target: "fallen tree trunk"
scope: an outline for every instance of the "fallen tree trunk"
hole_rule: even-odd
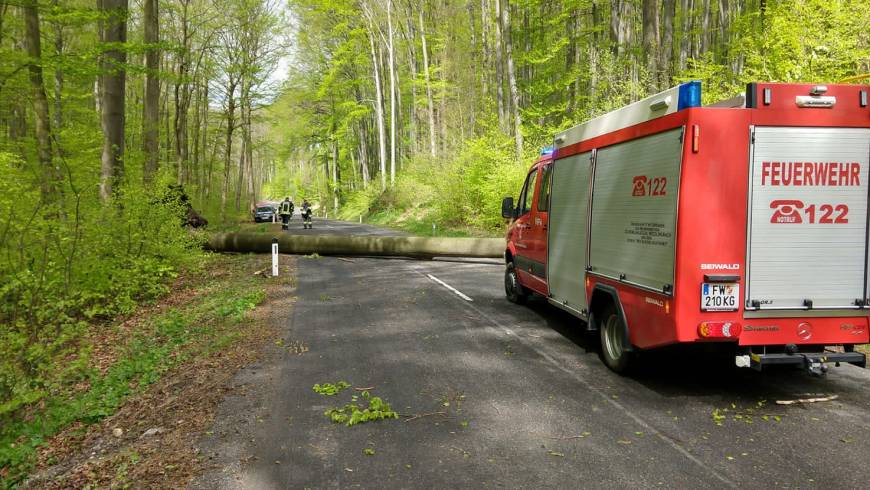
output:
[[[279,253],[294,254],[347,255],[419,257],[423,258],[444,257],[500,258],[506,246],[504,240],[496,238],[441,238],[376,236],[300,235],[253,233],[219,233],[211,236],[205,248],[217,252],[271,253],[272,238],[279,238]]]

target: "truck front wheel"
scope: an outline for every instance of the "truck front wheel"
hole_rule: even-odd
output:
[[[616,373],[623,374],[627,372],[631,364],[630,353],[625,350],[629,341],[626,337],[626,330],[623,319],[616,310],[611,306],[605,310],[601,316],[602,320],[599,326],[601,345],[601,355],[602,359],[607,366]]]
[[[524,287],[519,282],[517,274],[513,263],[508,261],[505,271],[505,292],[508,300],[513,303],[520,304],[525,304],[528,294]]]

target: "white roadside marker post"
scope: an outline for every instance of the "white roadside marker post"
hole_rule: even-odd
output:
[[[272,276],[277,278],[278,274],[278,239],[273,237],[272,242]]]

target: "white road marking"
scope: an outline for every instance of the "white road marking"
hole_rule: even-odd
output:
[[[469,302],[474,301],[469,297],[431,274],[427,274],[427,277],[431,280],[441,285],[454,293],[463,299]]]
[[[702,461],[682,446],[664,434],[631,410],[628,406],[621,404],[599,388],[593,385],[578,373],[563,365],[552,355],[546,352],[538,340],[530,341],[519,336],[510,328],[504,325],[474,305],[466,305],[481,318],[487,321],[491,326],[486,328],[496,333],[500,332],[517,337],[522,344],[534,351],[552,365],[582,384],[587,390],[595,393],[607,403],[648,432],[656,436],[657,438],[713,477],[729,487],[736,488],[738,485]],[[463,295],[430,274],[426,274],[429,278],[438,282],[457,293]],[[413,268],[417,273],[422,274],[417,268]]]

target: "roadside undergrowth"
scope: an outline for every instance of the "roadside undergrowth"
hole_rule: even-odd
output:
[[[173,368],[207,357],[228,347],[241,337],[247,325],[248,313],[267,298],[264,279],[252,274],[260,260],[255,256],[215,256],[207,257],[205,266],[190,273],[175,284],[172,292],[153,305],[142,307],[138,312],[113,324],[101,327],[90,340],[98,352],[85,380],[67,390],[53,393],[22,417],[0,428],[0,487],[13,487],[30,473],[36,465],[51,466],[85,439],[90,427],[113,415],[130,398],[144,392]],[[59,452],[52,446],[52,437],[63,432],[63,447]]]

